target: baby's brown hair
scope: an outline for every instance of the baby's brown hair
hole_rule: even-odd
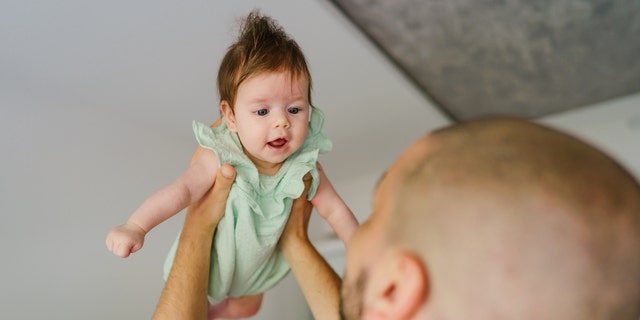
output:
[[[243,21],[237,41],[230,46],[221,63],[218,74],[217,81],[220,101],[227,101],[233,110],[238,87],[241,83],[250,77],[266,72],[286,71],[294,78],[300,77],[308,81],[308,101],[311,106],[311,76],[303,53],[298,45],[284,30],[276,21],[269,17],[264,16],[257,10],[253,10]]]

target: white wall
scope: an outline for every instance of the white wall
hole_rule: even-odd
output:
[[[155,1],[14,0],[0,2],[0,210],[3,218],[0,224],[0,284],[0,319],[149,319],[163,285],[161,273],[163,260],[184,218],[181,214],[151,231],[142,250],[127,259],[118,259],[105,250],[104,239],[109,228],[122,222],[151,193],[183,172],[196,145],[190,127],[191,120],[211,121],[217,116],[217,96],[214,88],[217,68],[223,53],[236,33],[235,20],[257,5],[278,20],[299,43],[308,57],[314,79],[314,102],[327,113],[327,132],[334,142],[335,150],[321,158],[335,185],[361,219],[368,215],[373,182],[414,137],[448,122],[326,1]],[[266,301],[257,319],[302,319],[309,315],[293,280],[289,278],[265,297]],[[342,271],[342,244],[324,240],[328,229],[322,221],[314,220],[312,234],[338,270]]]
[[[635,94],[590,106],[577,110],[541,118],[540,122],[550,125],[574,135],[598,147],[617,160],[640,180],[640,94]]]

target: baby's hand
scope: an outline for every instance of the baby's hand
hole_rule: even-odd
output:
[[[107,236],[106,243],[108,249],[114,254],[122,258],[125,258],[142,248],[146,232],[139,226],[133,223],[128,222],[110,230]]]

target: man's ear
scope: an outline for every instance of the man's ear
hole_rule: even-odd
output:
[[[408,319],[414,316],[426,303],[429,291],[429,279],[425,267],[420,259],[412,253],[397,251],[380,260],[381,265],[369,274],[369,284],[364,288],[363,318],[384,319]]]
[[[225,120],[226,124],[230,131],[235,132],[237,132],[237,129],[235,116],[233,110],[229,104],[226,100],[222,100],[220,104],[220,109],[221,113]]]

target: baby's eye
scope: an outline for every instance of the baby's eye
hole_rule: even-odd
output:
[[[267,114],[268,112],[268,110],[266,109],[261,109],[255,112],[255,113],[260,116],[263,116]]]
[[[293,107],[288,109],[289,113],[293,114],[297,114],[300,110],[301,109],[297,107]]]

